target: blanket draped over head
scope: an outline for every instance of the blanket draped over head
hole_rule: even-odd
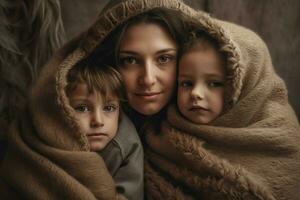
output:
[[[38,79],[29,92],[28,105],[9,128],[7,149],[5,157],[0,166],[0,191],[1,199],[116,199],[123,198],[116,194],[113,180],[100,156],[90,151],[86,136],[80,132],[72,110],[65,93],[66,77],[68,72],[76,63],[90,55],[101,42],[117,25],[138,14],[157,7],[179,10],[197,21],[199,29],[206,31],[219,41],[228,58],[229,84],[230,98],[226,112],[211,126],[194,125],[181,117],[175,107],[170,107],[166,121],[162,124],[161,133],[147,130],[147,140],[146,191],[149,199],[196,199],[200,196],[209,199],[297,199],[299,195],[300,166],[299,161],[299,125],[288,103],[286,90],[282,80],[275,75],[268,52],[263,42],[252,32],[236,25],[216,20],[201,12],[196,12],[178,0],[134,0],[120,1],[116,0],[106,7],[91,28],[71,41],[55,54],[43,68]]]

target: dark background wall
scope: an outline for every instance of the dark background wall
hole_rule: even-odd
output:
[[[187,4],[194,8],[208,12],[214,17],[236,23],[242,25],[251,29],[260,35],[266,43],[269,48],[275,69],[280,76],[285,80],[289,91],[289,100],[300,119],[300,92],[298,92],[300,87],[300,30],[300,1],[296,0],[263,0],[259,1],[247,0],[184,0]],[[86,1],[78,0],[61,0],[62,16],[67,37],[69,39],[91,25],[99,12],[109,0],[90,0]]]

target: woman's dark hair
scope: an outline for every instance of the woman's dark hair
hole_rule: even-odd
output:
[[[142,13],[131,18],[118,26],[107,36],[90,56],[88,61],[96,64],[107,65],[117,67],[119,63],[119,54],[120,44],[126,31],[130,26],[141,23],[152,23],[156,24],[161,25],[161,27],[165,28],[170,35],[179,46],[184,40],[184,36],[185,36],[184,32],[185,28],[184,17],[182,13],[178,11],[164,8],[156,8],[149,11]]]

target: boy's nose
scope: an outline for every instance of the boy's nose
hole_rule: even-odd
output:
[[[91,122],[91,126],[94,127],[99,127],[104,125],[102,114],[100,111],[95,111],[93,114]]]

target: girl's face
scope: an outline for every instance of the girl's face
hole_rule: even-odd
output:
[[[195,51],[189,52],[183,55],[179,62],[178,92],[177,101],[178,107],[181,113],[188,119],[197,124],[206,124],[217,118],[221,113],[223,109],[224,95],[225,72],[222,61],[215,50],[210,48],[204,51]]]
[[[138,112],[144,115],[152,115],[158,113],[169,101],[174,91],[176,79],[176,65],[177,47],[176,43],[165,29],[159,25],[152,23],[139,23],[129,27],[126,31],[120,45],[120,71],[123,77],[125,86],[127,99],[131,107]]]

